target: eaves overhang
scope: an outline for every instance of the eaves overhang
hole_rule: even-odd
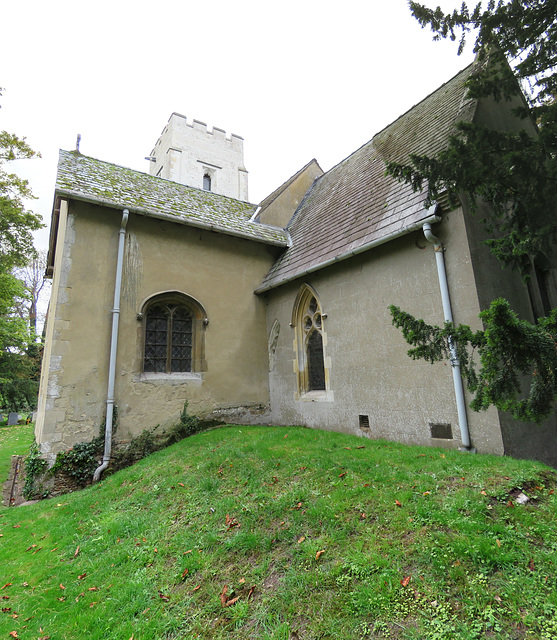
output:
[[[271,280],[254,290],[254,294],[262,294],[283,285],[343,261],[374,248],[423,228],[424,224],[428,223],[432,224],[440,221],[441,217],[438,213],[439,206],[435,202],[427,211],[427,216],[409,225],[405,226],[353,249],[346,251],[324,261],[315,264],[298,272],[295,272],[281,279]]]
[[[98,197],[67,189],[57,188],[55,192],[56,199],[63,198],[70,200],[74,200],[121,210],[126,207],[132,214],[141,215],[210,231],[282,248],[287,248],[291,243],[289,233],[285,230],[260,223],[247,221],[243,223],[247,228],[246,232],[226,226],[178,215],[164,213],[151,208],[134,206],[127,203],[120,203],[113,200]]]

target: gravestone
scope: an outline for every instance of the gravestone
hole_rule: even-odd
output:
[[[18,423],[19,418],[19,414],[17,413],[9,413],[8,420],[8,426],[11,426],[19,424]]]

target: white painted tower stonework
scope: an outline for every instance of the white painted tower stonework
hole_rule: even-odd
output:
[[[186,117],[177,113],[172,113],[155,146],[151,153],[149,174],[193,187],[203,189],[244,201],[248,201],[248,173],[244,166],[243,138],[234,134],[228,137],[225,131],[216,127],[209,131],[205,123],[195,120],[188,122]]]

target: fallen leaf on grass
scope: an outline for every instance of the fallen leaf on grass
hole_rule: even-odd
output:
[[[65,590],[66,588],[61,582],[60,585],[59,585],[62,590]]]
[[[256,587],[256,585],[253,585],[250,589],[248,593],[247,598],[250,599],[253,594]]]
[[[399,500],[395,500],[395,505],[399,507],[402,507],[402,505]]]
[[[170,598],[168,595],[164,595],[163,593],[159,591],[159,598],[166,602],[167,602],[171,599]]]
[[[298,544],[300,544],[306,540],[305,536],[301,536],[298,540]]]
[[[344,473],[339,474],[339,478],[341,478],[345,476],[346,474],[346,472],[342,472]]]
[[[530,571],[534,571],[535,567],[535,563],[534,563],[533,559],[531,559],[528,564],[528,568]]]
[[[80,575],[78,575],[78,579],[80,580],[84,579],[87,575],[86,571],[85,573],[84,573]]]
[[[99,590],[98,587],[94,587],[96,586],[88,588],[89,591],[97,591]]]
[[[226,518],[225,523],[227,527],[228,531],[229,530],[235,527],[240,527],[240,523],[238,521],[235,517],[230,517],[229,514],[226,514]]]
[[[316,554],[316,560],[318,560],[325,551],[324,548],[323,550],[319,550]]]
[[[227,607],[231,606],[237,602],[239,598],[239,596],[237,596],[225,602],[226,603],[222,605],[225,607]]]
[[[9,637],[10,636],[14,638],[18,638],[19,636],[18,637],[17,631],[12,631],[9,633]]]
[[[405,587],[407,587],[411,579],[411,576],[407,576],[402,580],[400,581],[402,586]]]
[[[179,482],[178,485],[182,487],[186,487],[185,486],[183,483]]]
[[[244,584],[245,582],[245,577],[244,579],[243,577],[239,579],[239,584]]]
[[[27,552],[29,551],[37,546],[36,544],[32,544],[31,546],[26,549],[26,553]]]
[[[186,568],[182,573],[181,575],[181,579],[183,580],[189,572],[190,571]]]
[[[7,587],[12,586],[12,583],[5,583],[0,589],[1,590],[5,589]]]
[[[196,586],[190,591],[194,592],[200,589],[201,587],[201,585],[198,585]]]
[[[228,590],[227,585],[224,585],[224,586],[220,595],[220,597],[221,605],[224,606],[227,600],[227,592]]]
[[[496,539],[496,543],[499,548],[501,548],[501,541],[498,539]]]

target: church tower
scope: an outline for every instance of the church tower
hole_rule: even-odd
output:
[[[216,127],[209,132],[205,123],[195,120],[190,124],[185,116],[173,112],[150,155],[150,174],[193,187],[210,191],[244,201],[248,201],[248,173],[244,166],[243,145],[243,138],[234,134],[228,138],[225,131]]]

